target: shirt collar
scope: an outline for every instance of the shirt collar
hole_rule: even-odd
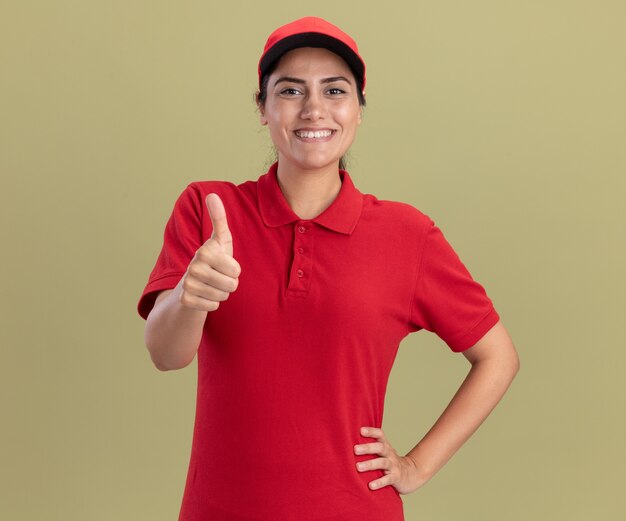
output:
[[[354,185],[347,171],[339,170],[342,185],[340,191],[335,199],[327,209],[311,221],[337,232],[351,234],[355,228],[362,210],[363,195]],[[278,164],[276,161],[270,168],[267,173],[259,177],[257,185],[258,200],[261,217],[266,226],[275,227],[302,220],[290,207],[279,185],[277,177],[277,168]]]

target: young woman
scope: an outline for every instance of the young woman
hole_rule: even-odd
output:
[[[307,17],[278,28],[269,38],[260,60],[258,101],[261,123],[267,126],[278,153],[278,161],[256,180],[236,185],[226,181],[192,182],[178,198],[164,234],[164,245],[137,307],[142,317],[147,318],[145,338],[153,362],[161,371],[183,368],[198,356],[198,393],[193,443],[180,520],[263,521],[403,521],[401,494],[415,492],[443,466],[481,424],[503,395],[520,367],[516,350],[484,288],[473,279],[431,218],[408,204],[381,200],[357,190],[341,160],[355,138],[365,102],[365,66],[355,42],[341,30],[321,18]],[[437,333],[454,352],[462,352],[472,366],[467,377],[435,425],[407,455],[399,456],[381,429],[386,385],[401,339],[420,328]]]

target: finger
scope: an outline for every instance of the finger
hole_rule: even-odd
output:
[[[225,275],[207,265],[195,264],[189,268],[189,273],[190,277],[187,277],[185,281],[189,286],[190,289],[201,289],[205,286],[212,287],[219,291],[230,293],[236,290],[238,285],[238,278]]]
[[[208,300],[203,298],[192,295],[186,292],[183,292],[180,297],[180,300],[183,305],[190,308],[208,312],[215,311],[219,306],[221,302]]]
[[[217,290],[228,293],[232,293],[237,289],[239,281],[238,277],[233,277],[219,272],[214,270],[208,275],[208,280],[205,284],[209,285]]]
[[[212,261],[211,267],[216,271],[228,277],[235,278],[239,276],[241,272],[241,268],[239,264],[232,256],[226,254],[216,256]]]
[[[357,470],[362,471],[369,471],[377,469],[390,469],[391,463],[388,458],[381,457],[359,462],[356,464]]]
[[[184,290],[190,295],[212,301],[219,302],[227,300],[231,292],[222,290],[210,285],[204,283],[196,279],[189,278],[184,281],[183,286]]]
[[[355,453],[360,454],[372,454],[370,453],[382,454],[384,450],[384,444],[381,442],[374,442],[376,443],[371,443],[355,445]]]
[[[391,476],[391,474],[387,474],[387,475],[372,481],[368,483],[369,488],[375,490],[375,489],[379,489],[385,486],[391,485],[393,483],[393,479]]]
[[[225,247],[225,251],[230,255],[232,255],[232,236],[229,229],[227,221],[225,208],[218,194],[212,193],[207,195],[206,202],[213,229],[212,238],[218,241],[221,245]]]
[[[215,243],[211,244],[208,240],[197,252],[197,260],[200,261],[199,264],[204,264],[206,267],[211,268],[227,276],[235,278],[239,276],[241,272],[241,266],[235,259],[222,248],[218,247]]]
[[[365,426],[361,428],[361,433],[363,436],[372,437],[384,437],[384,435],[382,429],[374,427],[369,426]]]

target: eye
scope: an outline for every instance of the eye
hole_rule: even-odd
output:
[[[288,96],[300,94],[302,93],[297,89],[292,87],[288,87],[280,91],[280,94]]]
[[[333,87],[328,90],[328,93],[331,94],[335,95],[340,94],[345,94],[345,92],[347,92],[342,89],[337,87]]]

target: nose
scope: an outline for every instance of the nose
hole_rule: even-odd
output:
[[[319,95],[315,93],[307,95],[304,99],[301,114],[302,119],[307,119],[312,120],[323,119],[324,115],[324,106],[323,101]]]

